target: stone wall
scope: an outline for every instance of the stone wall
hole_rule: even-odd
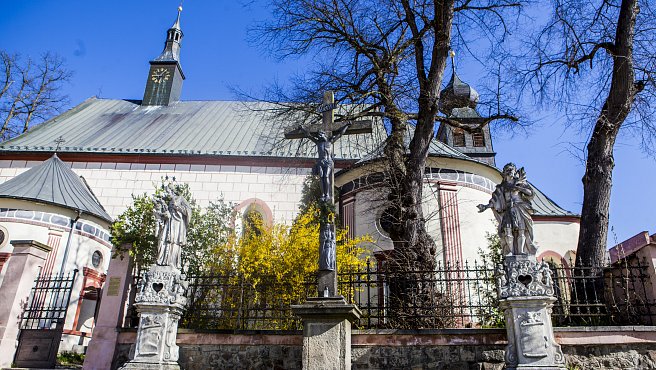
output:
[[[184,370],[229,369],[300,369],[302,358],[302,342],[303,338],[301,332],[266,332],[268,331],[235,334],[215,333],[203,333],[184,329],[180,329],[178,335],[177,343],[180,351],[179,363]],[[112,369],[116,369],[131,358],[130,353],[132,345],[136,338],[136,330],[129,330],[120,334],[113,362]]]
[[[493,369],[502,369],[504,358],[504,345],[443,345],[439,346],[360,346],[352,348],[352,370],[371,369],[382,369],[386,370],[397,369],[442,369],[446,370]]]
[[[182,368],[186,370],[229,369],[274,369],[278,370],[289,369],[301,369],[302,345],[295,346],[287,345],[217,345],[205,344],[203,345],[180,345],[180,355],[179,362]],[[117,349],[112,369],[116,369],[129,359],[130,344],[119,344]]]
[[[379,330],[354,331],[352,338],[352,370],[440,369],[449,370],[502,370],[504,365],[505,329],[447,329],[443,330],[419,330],[415,331]],[[201,333],[182,329],[177,337],[180,348],[180,363],[185,370],[216,369],[300,369],[302,357],[302,335],[298,333],[276,333],[266,332],[237,334]],[[556,328],[556,339],[561,344],[569,370],[608,370],[612,369],[641,370],[656,369],[656,327],[593,327],[589,328]],[[136,332],[128,331],[120,334],[113,368],[115,369],[127,360]]]

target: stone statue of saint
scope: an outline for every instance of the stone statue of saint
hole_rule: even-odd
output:
[[[316,134],[309,131],[300,125],[299,128],[306,136],[310,140],[316,144],[318,152],[318,160],[313,169],[313,175],[318,175],[320,178],[320,182],[322,194],[321,199],[324,201],[332,201],[333,183],[332,175],[334,168],[334,164],[332,150],[332,144],[340,138],[352,123],[351,121],[340,128],[331,132],[330,136],[324,131],[318,131]]]
[[[155,198],[155,204],[154,211],[157,222],[156,232],[158,243],[158,254],[156,264],[162,266],[170,266],[179,270],[182,268],[181,253],[181,248],[187,243],[187,229],[192,210],[190,206],[183,196],[176,194],[170,185],[166,187],[164,195]]]
[[[319,270],[330,271],[334,271],[336,266],[336,239],[333,224],[327,223],[329,224],[321,224],[320,229],[320,238],[319,261]]]
[[[517,169],[513,163],[507,163],[502,170],[503,180],[496,188],[488,204],[478,204],[478,208],[480,213],[489,208],[493,210],[495,217],[499,223],[498,230],[503,253],[507,255],[535,255],[536,249],[533,243],[533,222],[531,216],[533,212],[531,201],[534,196],[534,192],[526,179],[524,168]]]

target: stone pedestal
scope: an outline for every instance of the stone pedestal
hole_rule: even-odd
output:
[[[541,369],[546,370],[565,369],[565,361],[561,348],[555,341],[551,320],[551,309],[555,300],[550,268],[545,262],[538,263],[533,256],[507,256],[504,265],[498,270],[499,307],[504,312],[508,344],[506,348],[505,359],[507,370],[528,369]]]
[[[13,246],[13,250],[0,290],[0,355],[0,368],[11,366],[17,348],[20,323],[20,318],[28,302],[30,293],[40,269],[52,248],[42,243],[32,240],[16,240],[11,242]]]
[[[500,307],[504,313],[506,325],[508,342],[505,355],[506,370],[527,369],[542,369],[546,370],[565,369],[565,360],[560,346],[555,342],[550,314],[555,298],[546,296],[537,296],[533,297],[516,297],[500,300]]]
[[[355,305],[347,304],[342,297],[320,297],[318,298],[309,298],[305,304],[292,306],[293,312],[303,319],[303,353],[302,357],[303,369],[342,370],[351,370],[351,322],[360,318],[361,312]]]
[[[143,369],[180,370],[178,363],[179,351],[176,341],[178,323],[187,300],[184,295],[187,285],[186,281],[179,271],[171,267],[154,265],[144,275],[134,302],[140,317],[133,358],[120,369]]]

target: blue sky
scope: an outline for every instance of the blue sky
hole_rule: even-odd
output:
[[[110,1],[48,1],[44,0],[14,1],[4,0],[0,20],[1,48],[27,56],[36,56],[46,51],[54,51],[65,58],[68,66],[75,74],[67,90],[72,106],[91,96],[140,99],[144,91],[149,61],[158,55],[163,47],[166,31],[175,19],[178,2],[174,0]],[[278,62],[247,42],[247,29],[268,16],[268,9],[252,5],[245,7],[246,0],[187,0],[184,5],[181,23],[184,34],[181,56],[182,66],[187,78],[183,85],[182,100],[235,100],[229,86],[237,86],[248,91],[256,91],[273,80],[285,81],[291,74],[303,70],[304,60]],[[494,146],[499,166],[511,161],[526,168],[529,179],[562,207],[577,213],[581,207],[584,164],[571,153],[572,144],[582,147],[588,135],[588,131],[580,132],[577,128],[566,129],[556,114],[536,111],[533,119],[540,118],[539,123],[530,128],[527,135],[500,133],[495,137]],[[630,136],[621,136],[616,146],[610,225],[613,229],[608,243],[619,242],[643,230],[656,232],[654,212],[656,208],[656,160],[643,154]],[[474,61],[463,60],[458,63],[459,76],[474,86],[482,77],[474,72],[481,69]]]

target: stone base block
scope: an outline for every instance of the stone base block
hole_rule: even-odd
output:
[[[499,300],[499,306],[504,312],[508,343],[505,354],[506,370],[530,369],[559,370],[565,369],[565,359],[560,346],[555,341],[550,314],[555,298],[547,296],[532,296],[528,297],[512,297]]]
[[[178,363],[152,363],[136,362],[132,361],[125,364],[118,370],[182,370]]]
[[[303,369],[347,370],[351,369],[351,322],[358,319],[361,315],[360,310],[354,305],[347,304],[342,297],[322,297],[308,299],[307,304],[291,306],[294,313],[303,319],[303,353],[302,357]]]

